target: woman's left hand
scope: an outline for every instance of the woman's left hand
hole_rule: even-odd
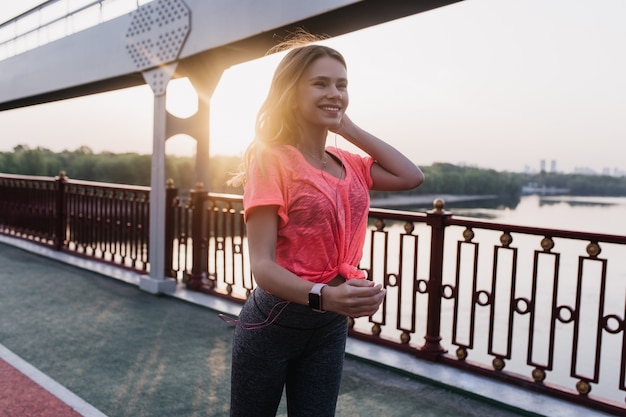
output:
[[[322,295],[323,309],[333,311],[354,318],[370,316],[376,313],[384,299],[386,292],[381,285],[365,279],[351,279],[336,287],[328,286],[324,288]]]

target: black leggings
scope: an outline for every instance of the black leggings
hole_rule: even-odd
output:
[[[316,313],[306,306],[286,302],[257,288],[244,305],[234,332],[231,383],[231,417],[256,417],[275,416],[282,396],[283,388],[286,387],[288,415],[292,417],[314,416],[319,417],[334,416],[342,372],[347,332],[347,317],[332,312]],[[272,324],[259,325],[267,320]]]

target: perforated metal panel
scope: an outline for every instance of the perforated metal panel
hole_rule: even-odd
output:
[[[126,33],[126,48],[137,69],[141,71],[175,61],[179,56],[185,41],[190,31],[191,14],[190,10],[182,0],[155,0],[140,7],[132,13],[132,22]]]

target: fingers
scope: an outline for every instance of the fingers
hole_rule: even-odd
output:
[[[355,318],[374,315],[378,309],[386,296],[386,290],[382,288],[382,284],[377,284],[368,280],[350,280],[343,284],[346,291],[343,298],[343,306],[347,315]]]
[[[342,130],[346,127],[347,123],[351,121],[345,113],[344,113],[341,118],[338,124],[334,127],[330,129],[332,133],[341,134]]]
[[[368,317],[374,315],[378,311],[383,300],[382,296],[380,300],[376,300],[372,299],[366,303],[362,303],[358,305],[351,306],[349,310],[347,315],[354,318],[364,317]]]
[[[377,284],[372,281],[365,279],[350,279],[345,282],[345,284],[352,286],[359,287],[372,287]]]

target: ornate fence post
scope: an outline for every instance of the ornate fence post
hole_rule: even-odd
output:
[[[442,338],[440,333],[441,315],[442,279],[443,263],[445,220],[452,214],[443,210],[444,206],[443,200],[438,199],[433,202],[434,209],[427,212],[427,223],[431,228],[431,245],[430,274],[427,287],[428,295],[428,308],[427,327],[424,344],[420,349],[430,360],[436,360],[441,354],[445,353],[445,349],[441,346],[440,342]]]
[[[168,179],[166,183],[166,193],[165,216],[165,232],[164,275],[167,277],[172,277],[176,278],[176,272],[173,267],[173,254],[175,249],[174,245],[175,227],[176,227],[175,218],[176,209],[178,204],[178,189],[175,187],[172,179]]]
[[[207,194],[202,183],[198,183],[195,189],[190,192],[191,225],[192,255],[192,263],[191,274],[187,277],[186,286],[191,289],[198,291],[205,287],[207,272],[204,268],[205,263],[204,260],[206,254],[205,250],[206,246],[204,234],[204,203]]]
[[[56,202],[54,224],[54,233],[53,244],[55,250],[60,250],[65,246],[66,238],[67,221],[65,191],[67,180],[66,173],[60,170],[59,175],[55,179],[55,196]]]

